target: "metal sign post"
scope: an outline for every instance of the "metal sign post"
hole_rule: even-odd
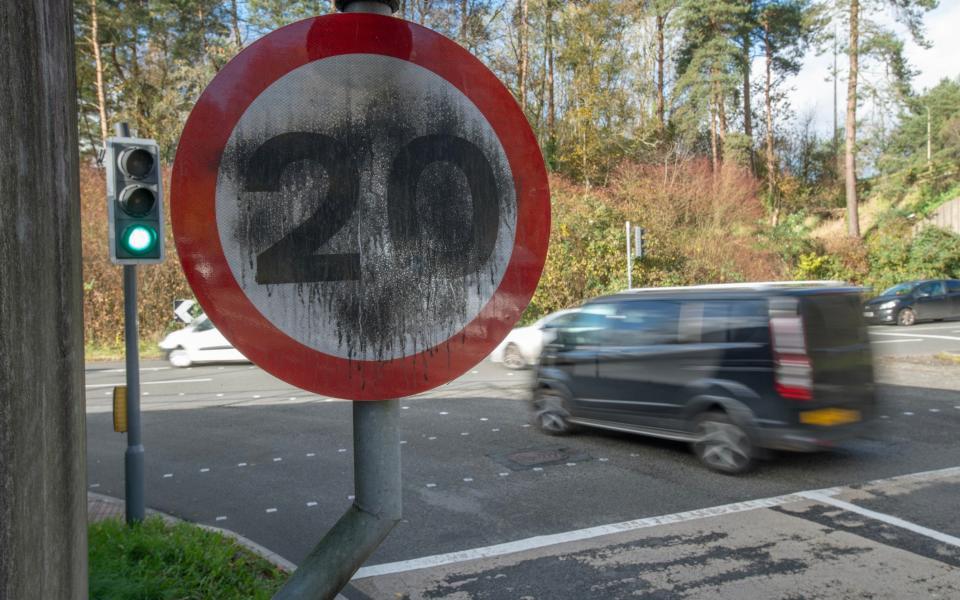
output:
[[[631,251],[631,230],[630,221],[627,221],[625,225],[626,235],[626,246],[627,268],[627,289],[632,289],[632,258],[633,254]]]

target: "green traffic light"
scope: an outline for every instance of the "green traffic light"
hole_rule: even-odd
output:
[[[155,229],[145,225],[138,224],[127,227],[122,233],[120,242],[123,248],[128,252],[135,255],[143,255],[149,253],[156,247],[158,239],[158,235]]]

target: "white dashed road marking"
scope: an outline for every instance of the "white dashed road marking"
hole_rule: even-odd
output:
[[[208,468],[201,468],[200,471],[201,473],[205,473],[210,471],[210,469]]]
[[[163,478],[171,478],[173,477],[173,473],[167,473],[163,475]]]
[[[307,508],[308,507],[314,507],[318,505],[319,504],[315,501],[310,501],[306,503]]]
[[[217,521],[222,521],[227,520],[227,517],[225,516],[218,516],[214,519]]]
[[[276,508],[268,508],[264,511],[267,513],[276,513],[278,509]]]

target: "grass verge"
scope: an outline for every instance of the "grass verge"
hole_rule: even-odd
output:
[[[84,357],[85,361],[89,362],[100,361],[120,361],[124,360],[125,354],[125,348],[122,343],[114,345],[87,343],[85,346]],[[164,358],[164,352],[160,349],[155,341],[139,340],[140,359],[160,359]]]
[[[128,527],[118,519],[110,519],[89,525],[89,593],[92,600],[211,600],[270,599],[289,576],[269,562],[224,536],[186,523],[168,524],[158,517],[153,517],[136,526]]]
[[[943,364],[950,365],[955,365],[960,366],[960,353],[952,352],[941,352],[934,356],[939,361]]]

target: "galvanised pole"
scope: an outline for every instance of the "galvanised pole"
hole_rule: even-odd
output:
[[[141,434],[139,350],[138,343],[137,286],[137,265],[123,265],[125,364],[127,388],[127,448],[125,454],[125,497],[126,523],[131,524],[142,522],[145,517],[144,482],[144,450]],[[116,124],[115,135],[122,137],[130,137],[129,125],[125,122]]]

